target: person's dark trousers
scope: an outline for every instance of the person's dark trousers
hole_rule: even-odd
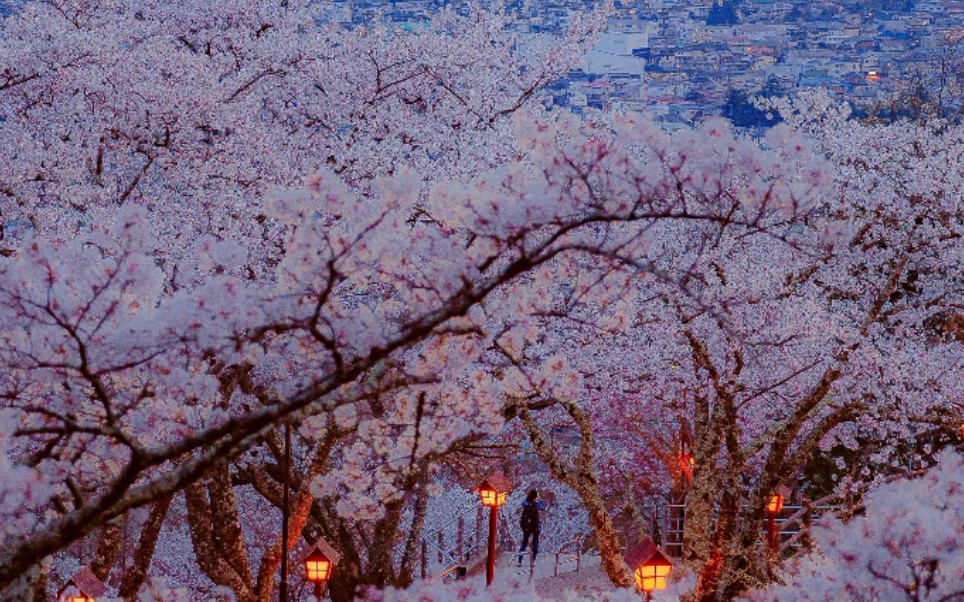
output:
[[[521,566],[524,553],[528,547],[530,536],[532,540],[532,559],[534,563],[539,551],[539,530],[535,531],[523,531],[522,543],[518,552],[519,554],[519,565]]]

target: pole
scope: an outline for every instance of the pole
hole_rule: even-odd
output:
[[[314,584],[314,597],[316,598],[316,602],[321,602],[324,591],[324,583],[320,581],[316,581]]]
[[[486,585],[490,586],[494,580],[496,548],[498,507],[492,506],[490,510],[489,535],[487,554],[486,573]]]
[[[281,567],[281,578],[279,594],[279,602],[288,602],[288,583],[287,579],[288,571],[288,533],[289,511],[289,493],[290,485],[289,481],[291,457],[291,430],[290,423],[286,423],[284,435],[284,452],[283,469],[284,473],[283,482],[282,534]]]

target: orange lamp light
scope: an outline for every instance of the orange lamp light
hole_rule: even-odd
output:
[[[779,485],[771,497],[767,505],[767,511],[772,514],[778,514],[782,511],[785,499],[791,494],[790,490],[784,485]]]
[[[97,602],[94,598],[83,595],[77,596],[70,596],[67,598],[67,602]]]
[[[665,589],[667,578],[671,571],[672,567],[668,562],[656,561],[656,562],[645,564],[634,571],[636,583],[639,588],[644,591],[649,591]]]
[[[486,478],[479,486],[477,490],[481,499],[483,505],[490,508],[498,508],[504,505],[511,486],[505,476],[500,473],[496,473]]]
[[[680,466],[682,472],[688,480],[692,480],[695,467],[695,459],[693,455],[689,453],[682,453],[679,458]]]
[[[480,496],[483,505],[487,507],[499,507],[505,504],[507,494],[504,492],[499,492],[489,486],[484,486],[479,489]]]
[[[323,553],[320,550],[316,549],[305,558],[306,578],[312,582],[326,582],[330,579],[332,566],[332,561]]]
[[[667,585],[667,581],[672,569],[672,564],[667,556],[647,537],[642,540],[632,548],[626,556],[626,560],[633,571],[637,587],[644,592],[665,589]]]

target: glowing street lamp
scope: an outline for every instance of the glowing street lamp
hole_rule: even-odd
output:
[[[782,511],[785,499],[790,495],[789,489],[785,485],[780,485],[771,497],[767,505],[767,523],[768,545],[769,549],[772,554],[776,554],[779,550],[779,535],[776,528],[776,517]]]
[[[482,504],[490,509],[489,536],[486,567],[486,584],[490,586],[494,579],[498,513],[500,507],[505,504],[506,498],[511,486],[507,478],[501,473],[496,473],[486,478],[477,488]]]
[[[651,591],[666,589],[667,579],[672,569],[672,564],[669,559],[653,542],[650,538],[646,537],[633,547],[625,557],[627,563],[633,571],[637,588],[645,593],[647,600],[651,600]]]
[[[341,555],[322,539],[318,539],[303,558],[307,580],[313,584],[315,598],[320,602],[324,593],[325,587],[330,579],[334,567]]]
[[[500,489],[497,477],[503,476],[498,474],[490,477],[483,481],[478,490],[482,504],[487,507],[492,508],[498,508],[505,504],[508,491]],[[506,481],[505,487],[509,487]]]

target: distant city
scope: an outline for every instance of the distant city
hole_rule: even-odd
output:
[[[668,127],[691,124],[713,115],[724,115],[745,128],[771,125],[777,117],[759,109],[751,102],[755,96],[780,96],[805,88],[822,88],[851,103],[858,111],[884,117],[929,110],[960,119],[964,94],[964,1],[940,0],[617,0],[616,13],[595,49],[588,54],[581,68],[549,87],[547,102],[581,112],[588,108],[612,108],[651,112]],[[363,26],[380,17],[403,25],[424,23],[445,4],[445,0],[351,0],[332,3],[327,18],[351,26]],[[586,0],[514,0],[504,8],[517,16],[511,27],[523,36],[557,35],[564,31],[572,14],[593,9],[594,3]],[[7,14],[15,0],[0,0],[0,15]]]
[[[689,124],[721,113],[743,127],[768,126],[776,117],[754,107],[752,97],[782,95],[801,88],[824,88],[862,111],[885,115],[916,112],[926,105],[947,115],[960,115],[964,77],[964,2],[941,0],[638,0],[634,2],[617,1],[617,12],[596,48],[588,54],[581,68],[551,87],[552,103],[581,111],[587,107],[644,110],[656,115],[668,126]],[[512,28],[532,36],[562,33],[572,13],[591,9],[594,3],[577,0],[543,0],[509,3],[506,9],[519,15]],[[356,0],[335,3],[333,14],[344,23],[366,23],[379,12],[396,23],[425,22],[443,3],[418,0]]]

